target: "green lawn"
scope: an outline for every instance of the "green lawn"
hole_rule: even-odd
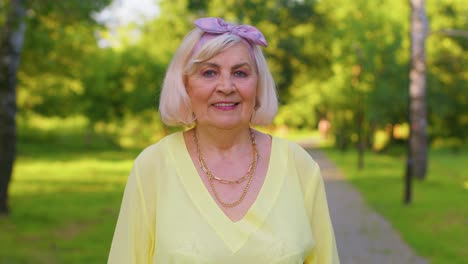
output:
[[[403,181],[405,157],[401,155],[379,155],[366,153],[366,167],[361,171],[357,169],[357,157],[354,151],[344,153],[334,150],[328,150],[329,157],[335,161],[348,178],[361,192],[365,200],[375,209],[389,220],[394,227],[418,254],[424,256],[434,264],[463,264],[468,260],[468,172],[467,168],[468,158],[468,148],[456,154],[447,150],[434,150],[430,152],[429,172],[425,181],[414,181],[413,190],[413,203],[408,206],[403,204]]]
[[[10,190],[11,214],[7,217],[0,217],[0,264],[39,263],[106,263],[107,257],[118,212],[123,188],[137,151],[113,149],[111,147],[90,149],[76,144],[55,144],[21,143]]]

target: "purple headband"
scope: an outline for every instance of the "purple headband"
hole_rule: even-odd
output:
[[[205,32],[200,39],[196,44],[192,52],[195,53],[209,40],[220,35],[229,34],[239,36],[249,49],[249,51],[253,56],[253,45],[257,45],[266,47],[267,43],[261,31],[254,27],[249,25],[237,25],[230,23],[225,22],[223,19],[219,18],[210,17],[208,18],[201,18],[196,20],[194,24],[200,29]]]

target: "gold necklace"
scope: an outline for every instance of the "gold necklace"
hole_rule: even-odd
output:
[[[215,197],[219,202],[222,206],[231,208],[238,205],[242,202],[246,195],[251,184],[253,177],[255,173],[258,159],[258,154],[257,147],[255,139],[255,134],[251,129],[250,131],[253,150],[253,159],[251,164],[246,174],[242,177],[236,180],[232,181],[219,178],[214,176],[210,169],[209,169],[203,156],[200,149],[197,134],[195,128],[193,132],[194,141],[196,146],[200,168],[202,169],[207,176],[211,187]],[[225,202],[220,198],[218,193],[214,185],[214,180],[224,184],[239,184],[246,180],[249,179],[239,199],[233,203],[229,203]]]

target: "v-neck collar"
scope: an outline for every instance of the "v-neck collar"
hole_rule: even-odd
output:
[[[284,181],[286,167],[284,163],[287,161],[287,151],[281,147],[281,142],[278,138],[272,137],[271,152],[267,172],[265,179],[256,199],[246,213],[243,218],[238,221],[234,222],[226,215],[214,200],[206,188],[200,177],[187,149],[182,132],[178,132],[170,137],[169,144],[176,170],[182,184],[195,206],[219,236],[226,244],[233,254],[236,252],[245,244],[252,233],[262,226],[271,209],[275,205]]]

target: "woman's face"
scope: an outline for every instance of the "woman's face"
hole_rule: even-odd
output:
[[[209,60],[202,63],[194,74],[188,76],[186,85],[188,94],[191,100],[192,108],[197,120],[197,126],[210,126],[225,129],[231,129],[249,125],[254,110],[256,99],[256,92],[258,81],[257,71],[246,46],[242,43],[238,43],[233,46],[226,49],[216,56]]]

